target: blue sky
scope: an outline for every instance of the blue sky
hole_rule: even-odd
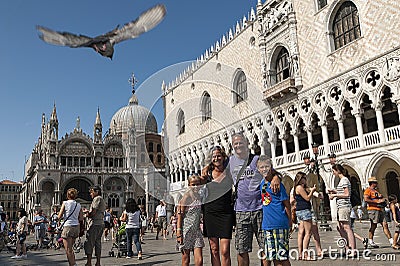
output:
[[[0,30],[2,35],[0,45],[0,120],[2,125],[0,133],[0,179],[23,180],[24,160],[28,157],[39,137],[42,112],[48,119],[55,102],[59,123],[59,137],[74,130],[78,115],[84,132],[93,137],[93,127],[97,109],[99,107],[103,126],[103,132],[107,132],[112,115],[122,107],[127,105],[131,94],[131,89],[128,80],[133,71],[138,80],[137,91],[139,103],[154,111],[160,129],[163,122],[160,100],[162,80],[172,81],[189,60],[194,60],[219,39],[257,4],[257,0],[222,0],[217,1],[163,0],[158,1],[148,0],[83,1],[79,0],[64,1],[46,0],[1,0],[0,5]],[[113,60],[98,55],[94,50],[87,48],[76,49],[50,45],[39,40],[35,25],[41,25],[57,30],[95,37],[134,19],[141,13],[157,3],[163,3],[167,9],[166,19],[154,29],[135,39],[116,44]]]

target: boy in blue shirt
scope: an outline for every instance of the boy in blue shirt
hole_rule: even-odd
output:
[[[289,228],[291,228],[291,219],[288,218],[291,216],[291,209],[288,196],[284,186],[281,182],[279,192],[273,194],[270,184],[271,180],[275,176],[281,175],[273,169],[271,159],[267,156],[261,155],[257,162],[257,168],[259,172],[263,177],[260,187],[262,197],[263,213],[262,228],[264,235],[264,243],[265,261],[262,261],[264,265],[270,266],[273,260],[274,265],[282,265],[284,266],[291,265],[289,259]]]

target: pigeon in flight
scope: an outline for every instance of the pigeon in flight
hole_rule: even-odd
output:
[[[45,27],[37,26],[37,30],[40,31],[39,37],[44,41],[50,44],[64,46],[68,46],[72,48],[86,47],[90,47],[103,56],[108,57],[112,59],[114,51],[114,44],[130,39],[136,38],[141,34],[150,30],[156,26],[162,21],[166,14],[166,9],[164,5],[159,4],[144,12],[135,20],[126,24],[121,28],[117,27],[111,31],[99,36],[93,38],[83,35],[78,35],[67,32],[62,32],[54,31]]]

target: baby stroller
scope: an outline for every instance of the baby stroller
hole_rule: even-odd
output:
[[[109,256],[112,257],[114,256],[118,258],[124,256],[126,256],[127,252],[127,242],[125,230],[125,224],[122,224],[118,229],[118,231],[115,238],[115,242],[114,242],[110,251],[109,252]],[[114,249],[117,249],[117,251],[115,254]]]

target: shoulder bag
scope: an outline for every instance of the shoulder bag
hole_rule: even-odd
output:
[[[63,227],[65,223],[71,216],[74,212],[77,206],[77,204],[76,202],[74,209],[73,210],[69,215],[63,222],[59,228],[57,229],[60,231],[62,231]]]
[[[237,194],[238,186],[240,179],[240,178],[244,172],[247,167],[248,166],[249,166],[255,156],[255,155],[250,153],[247,159],[247,160],[243,165],[239,171],[236,177],[236,182],[235,182],[233,190],[232,189],[231,205],[234,206],[236,202],[237,198]]]

